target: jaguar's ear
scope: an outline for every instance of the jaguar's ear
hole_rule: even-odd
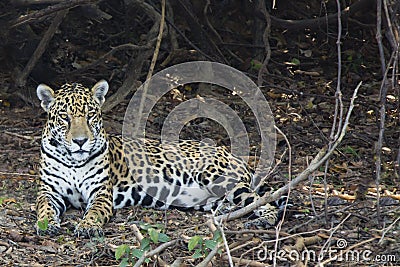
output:
[[[95,84],[92,89],[93,96],[94,96],[96,100],[100,105],[100,106],[104,103],[105,99],[105,95],[107,94],[109,86],[106,80],[101,80]]]
[[[54,101],[54,91],[48,86],[44,84],[40,84],[37,88],[37,95],[38,97],[41,101],[41,105],[43,109],[47,112]]]

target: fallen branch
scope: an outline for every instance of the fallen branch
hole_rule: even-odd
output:
[[[398,216],[394,221],[394,222],[390,224],[386,229],[385,227],[382,231],[381,229],[382,233],[382,235],[379,241],[378,240],[378,244],[382,244],[383,241],[387,232],[395,226],[400,219],[400,216]]]
[[[215,218],[218,221],[232,220],[243,216],[249,213],[255,209],[272,201],[276,200],[284,194],[288,192],[289,188],[293,188],[301,182],[307,179],[310,174],[316,170],[328,159],[338,146],[341,142],[345,135],[354,106],[354,102],[357,96],[358,91],[362,83],[361,81],[355,89],[352,97],[350,103],[349,107],[344,124],[338,137],[332,144],[331,149],[327,150],[327,147],[322,148],[311,162],[309,166],[294,179],[286,185],[276,191],[272,194],[267,197],[261,198],[251,204],[231,213],[227,214],[221,215]]]
[[[218,253],[219,247],[217,244],[213,249],[207,256],[204,260],[197,265],[195,266],[198,267],[207,267],[208,265],[216,254]]]
[[[132,91],[140,86],[139,82],[137,81],[141,73],[142,66],[146,59],[150,56],[152,44],[156,41],[156,45],[150,67],[147,76],[147,80],[151,78],[158,55],[164,30],[165,10],[165,4],[163,4],[161,15],[157,13],[157,11],[145,2],[135,1],[131,0],[132,4],[138,5],[155,21],[151,29],[148,34],[147,40],[147,44],[141,47],[133,45],[130,45],[131,48],[139,49],[148,48],[148,49],[137,55],[132,61],[126,73],[127,78],[125,79],[123,84],[117,91],[117,92],[110,97],[103,107],[103,111],[106,112],[110,110],[117,105]],[[143,108],[141,105],[139,108],[139,116],[134,118],[140,120],[140,115]],[[146,95],[147,87],[145,86],[142,100],[144,101]],[[157,34],[157,38],[155,40],[155,34]],[[158,28],[158,34],[155,32]]]
[[[112,47],[112,49],[97,59],[93,62],[78,69],[66,73],[61,77],[69,77],[72,75],[86,71],[95,67],[104,62],[115,53],[119,51],[125,50],[129,50],[138,51],[151,49],[151,43],[141,46],[129,43],[124,44],[114,47]]]
[[[335,232],[351,217],[351,213],[349,213],[340,223],[330,230],[329,236],[320,250],[321,252],[321,254],[330,243],[331,245],[331,240]],[[324,266],[323,264],[322,266]]]
[[[31,21],[53,14],[53,13],[61,11],[70,9],[81,5],[85,5],[94,2],[96,2],[92,0],[71,0],[67,1],[61,1],[63,2],[48,7],[26,15],[20,17],[11,23],[11,27],[21,26],[22,25],[30,22]]]
[[[146,258],[153,257],[156,259],[154,260],[162,260],[158,258],[157,255],[164,250],[169,247],[172,246],[178,242],[177,238],[176,240],[172,240],[168,242],[164,243],[156,248],[148,252],[145,252],[138,260],[134,266],[141,266],[141,264]],[[144,238],[139,229],[136,225],[132,225],[132,227],[133,233],[139,242],[141,242]]]
[[[292,20],[288,20],[282,19],[272,16],[271,15],[272,28],[277,29],[275,28],[283,29],[291,31],[307,29],[315,29],[320,27],[322,28],[329,23],[337,23],[338,18],[338,14],[337,13],[314,19]],[[356,2],[352,5],[346,8],[341,11],[343,19],[347,19],[361,10],[366,10],[373,7],[375,0],[361,0]],[[260,18],[263,15],[259,14]]]
[[[264,263],[262,263],[252,260],[243,259],[235,257],[232,257],[232,259],[236,264],[236,266],[245,266],[260,267],[264,267],[267,265]],[[224,261],[225,260],[228,260],[228,258],[227,256],[223,256]]]
[[[264,46],[265,46],[265,52],[264,50],[265,56],[262,65],[258,72],[257,85],[262,87],[263,83],[263,76],[264,74],[268,74],[268,70],[267,67],[271,57],[271,50],[269,40],[271,29],[271,17],[266,7],[265,1],[259,1],[258,3],[258,7],[261,8],[261,12],[262,12],[265,18],[266,26],[262,37]]]
[[[172,240],[168,242],[162,244],[156,248],[148,252],[143,254],[138,260],[134,266],[135,267],[140,267],[146,258],[155,256],[162,252],[164,250],[174,245],[179,241],[177,240]]]
[[[291,191],[291,190],[290,186],[288,189],[286,203],[283,211],[282,218],[278,224],[277,225],[275,231],[275,239],[276,241],[274,245],[274,253],[278,253],[279,238],[283,222],[286,214],[287,208],[287,204],[289,200]],[[289,183],[291,182],[292,172],[292,151],[290,143],[286,135],[276,126],[275,125],[275,129],[283,136],[288,147],[288,171]],[[276,266],[277,257],[274,257],[273,262],[273,266]]]
[[[11,4],[14,6],[26,6],[35,5],[52,4],[56,4],[61,2],[64,0],[10,0],[10,4]]]
[[[27,78],[35,66],[37,62],[41,57],[45,51],[50,41],[51,40],[62,21],[68,12],[68,9],[66,9],[58,12],[55,17],[53,21],[44,35],[33,54],[22,72],[19,76],[16,81],[16,86],[21,87],[25,86]]]

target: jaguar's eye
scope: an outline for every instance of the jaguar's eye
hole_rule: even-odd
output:
[[[87,118],[90,119],[96,116],[96,112],[94,111],[90,111],[89,113],[88,111]]]
[[[69,115],[66,113],[60,113],[59,115],[61,119],[65,121],[69,121]]]

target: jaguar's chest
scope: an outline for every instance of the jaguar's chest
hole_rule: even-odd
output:
[[[109,179],[109,163],[103,158],[95,159],[82,166],[71,166],[59,159],[57,160],[44,155],[43,160],[45,164],[42,164],[41,173],[41,179],[45,180],[47,184],[51,185],[54,189],[57,192],[75,208],[85,208],[86,205],[95,194],[94,189],[99,187],[99,185],[108,183]]]

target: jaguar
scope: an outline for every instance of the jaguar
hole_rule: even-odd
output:
[[[121,135],[108,135],[104,129],[101,109],[110,85],[104,80],[100,80],[91,89],[78,83],[65,84],[56,91],[44,83],[37,86],[37,95],[41,102],[41,107],[47,112],[47,120],[43,129],[41,143],[41,151],[36,208],[37,217],[36,230],[38,235],[48,235],[53,236],[59,234],[61,218],[64,212],[70,207],[84,210],[83,218],[77,223],[74,232],[75,236],[88,237],[104,235],[102,228],[112,217],[115,209],[139,205],[145,207],[163,209],[176,208],[185,210],[192,209],[207,211],[218,208],[224,212],[245,206],[259,199],[262,195],[251,188],[252,173],[247,163],[230,153],[225,147],[212,145],[205,142],[189,140],[182,140],[175,142],[162,142],[158,140],[125,138]],[[283,206],[282,202],[267,204],[254,211],[255,224],[264,227],[274,226],[279,219]]]

